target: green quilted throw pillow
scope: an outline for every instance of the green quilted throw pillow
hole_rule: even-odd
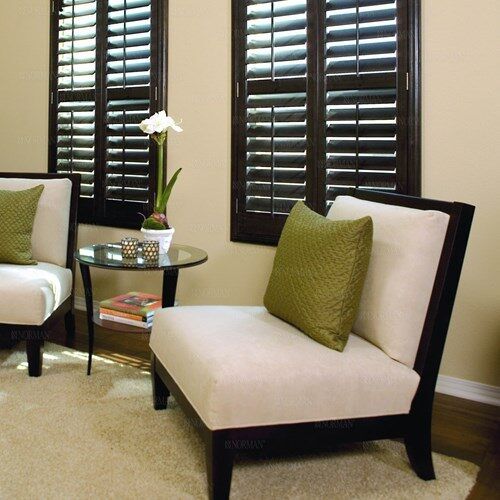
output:
[[[44,189],[43,184],[29,189],[21,191],[0,190],[0,262],[4,263],[19,264],[36,264],[36,261],[32,259],[32,254],[31,239],[34,220],[36,213],[39,199]]]
[[[355,320],[371,254],[373,231],[372,218],[366,217],[356,220],[332,221],[312,211],[303,202],[298,202],[291,211],[280,238],[275,257],[273,268],[264,299],[264,305],[270,313],[293,325],[318,342],[332,349],[343,351]]]

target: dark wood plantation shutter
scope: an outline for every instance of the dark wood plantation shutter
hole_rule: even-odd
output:
[[[412,133],[412,148],[419,149],[414,131],[418,120],[417,90],[418,10],[417,0],[234,0],[234,29],[233,42],[234,62],[232,240],[276,243],[287,215],[297,200],[305,200],[310,207],[324,215],[340,188],[353,187],[418,194],[418,161],[409,155],[409,137]]]
[[[164,5],[162,0],[60,0],[54,3],[52,25],[53,40],[52,67],[58,76],[52,78],[51,105],[51,121],[50,170],[61,172],[76,172],[82,175],[81,221],[128,227],[139,227],[141,218],[138,212],[147,214],[153,208],[155,179],[154,175],[155,155],[147,136],[140,131],[138,124],[157,110],[164,107],[165,55]]]

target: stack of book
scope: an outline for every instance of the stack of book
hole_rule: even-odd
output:
[[[151,328],[155,311],[161,307],[162,301],[160,296],[138,292],[130,292],[100,302],[99,316],[101,320],[111,321],[146,329]]]

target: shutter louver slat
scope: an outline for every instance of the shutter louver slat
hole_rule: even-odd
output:
[[[125,7],[129,9],[133,9],[141,7],[150,6],[151,4],[151,0],[108,0],[108,11],[111,12],[118,10],[123,10]]]
[[[294,16],[290,16],[286,18],[277,18],[273,23],[271,19],[265,19],[253,21],[249,21],[248,26],[248,34],[252,35],[268,33],[272,31],[277,32],[291,31],[298,30],[302,30],[306,28],[307,24],[306,16],[305,15]]]
[[[252,152],[304,152],[306,148],[306,139],[298,140],[274,137],[269,139],[256,139],[250,138],[247,142],[247,151]]]
[[[124,19],[122,22],[114,24],[108,24],[108,37],[117,36],[126,37],[132,35],[142,34],[150,32],[150,22],[148,18],[147,21],[130,21],[124,14]]]
[[[95,0],[60,0],[60,4],[64,7],[65,6],[80,6],[86,4],[95,4]]]
[[[339,154],[337,155],[332,155],[328,157],[326,164],[327,169],[332,170],[350,170],[358,168],[361,170],[388,170],[393,171],[396,167],[396,158],[393,156],[376,156],[372,155],[368,156],[347,156]]]
[[[349,9],[356,8],[358,5],[361,9],[363,7],[376,6],[385,3],[389,3],[390,1],[382,2],[381,0],[326,0],[326,6],[328,11],[332,10]]]
[[[272,124],[262,123],[258,124],[249,124],[247,127],[247,135],[250,137],[256,137],[271,136],[274,134],[275,137],[305,137],[306,131],[306,124],[298,124],[276,123]]]
[[[273,42],[271,42],[271,35],[267,33],[247,37],[247,49],[261,49],[270,48],[272,46],[276,48],[283,47],[304,45],[308,39],[305,31],[299,31],[297,32],[293,32],[275,33],[273,37]]]
[[[306,178],[305,169],[294,169],[280,168],[275,170],[274,175],[274,179],[276,182],[289,183],[296,183],[303,184]],[[270,169],[262,168],[248,168],[247,173],[247,178],[249,182],[259,182],[270,183],[271,179],[271,173]]]
[[[354,183],[360,188],[390,189],[393,190],[394,180],[394,173],[390,172],[366,172],[344,171],[336,171],[328,174],[327,181],[328,185],[339,187],[351,187]],[[334,200],[334,191],[330,189],[327,192],[327,202]]]
[[[149,47],[145,46],[139,46],[137,47],[131,47],[112,49],[108,49],[108,61],[121,61],[124,57],[128,61],[132,61],[136,59],[144,59],[150,57],[150,52]]]
[[[248,212],[265,213],[270,213],[271,202],[269,197],[249,197],[246,203],[247,210]],[[272,204],[274,208],[274,214],[288,214],[298,200],[289,200],[285,199],[275,198]]]
[[[381,41],[377,40],[370,43],[361,43],[359,46],[359,55],[368,55],[392,53],[396,52],[396,41]],[[326,53],[328,57],[339,57],[356,56],[358,48],[357,48],[355,43],[351,44],[338,44],[329,46]]]
[[[391,8],[377,9],[366,8],[370,10],[362,10],[362,7],[357,14],[355,9],[348,9],[350,12],[342,13],[338,13],[338,11],[333,11],[327,12],[327,26],[341,27],[358,23],[360,24],[367,23],[379,23],[385,21],[394,21],[396,16],[395,5]]]
[[[397,1],[383,0],[326,0],[326,26],[325,69],[326,75],[335,75],[337,85],[345,78],[364,77],[358,88],[350,90],[335,90],[333,82],[328,88],[326,94],[326,196],[327,206],[333,201],[336,187],[356,187],[370,189],[396,190],[397,144],[397,88],[369,88],[371,75],[397,72],[397,42],[396,38],[397,20]]]
[[[306,10],[306,5],[299,1],[281,1],[263,3],[249,7],[247,13],[247,19],[250,20],[270,18],[272,17],[277,18],[283,16],[287,16],[299,14],[305,14]]]
[[[337,30],[332,30],[327,32],[326,38],[328,43],[339,42],[343,42],[356,41],[358,35],[360,41],[371,39],[395,37],[397,29],[396,24],[387,24],[382,26],[374,25],[360,26],[359,30],[350,26]]]

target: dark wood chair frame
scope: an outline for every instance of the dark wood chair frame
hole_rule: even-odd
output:
[[[68,178],[72,184],[70,205],[66,268],[72,270],[73,278],[72,293],[51,315],[42,325],[22,325],[0,324],[0,341],[7,346],[11,346],[22,340],[26,341],[26,348],[28,364],[28,372],[30,377],[37,377],[41,375],[42,369],[42,362],[44,341],[49,339],[51,329],[59,322],[64,319],[68,343],[73,342],[75,333],[74,300],[75,272],[74,255],[76,247],[78,226],[77,221],[78,202],[80,191],[80,174],[18,173],[0,173],[0,178],[20,178],[45,180],[49,179]]]
[[[409,414],[404,414],[331,421],[209,430],[161,362],[152,354],[152,376],[154,409],[166,409],[168,397],[172,394],[201,434],[206,444],[207,472],[210,498],[220,500],[229,498],[233,461],[236,451],[273,449],[273,445],[282,444],[281,448],[319,448],[326,443],[334,444],[348,442],[403,438],[410,463],[418,477],[427,481],[435,478],[431,452],[431,417],[436,382],[461,271],[474,212],[474,206],[456,202],[451,203],[400,195],[354,189],[343,189],[338,194],[348,194],[364,200],[425,210],[438,210],[449,214],[450,218],[417,354],[414,369],[421,377]]]

